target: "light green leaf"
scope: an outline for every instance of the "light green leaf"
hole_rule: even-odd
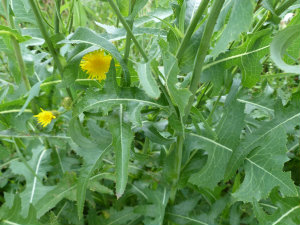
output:
[[[113,144],[115,152],[116,164],[116,195],[119,199],[123,194],[125,190],[127,184],[128,176],[128,168],[129,160],[131,145],[133,138],[133,134],[131,130],[131,126],[124,121],[124,117],[123,106],[121,103],[119,106],[119,118],[115,118],[111,120],[110,127],[113,139]]]
[[[225,51],[229,43],[239,38],[240,33],[248,31],[249,28],[252,22],[252,19],[254,7],[254,1],[250,0],[245,1],[243,0],[235,0],[232,8],[231,13],[228,24],[226,26],[224,31],[223,31],[221,36],[211,54],[214,58],[218,56],[220,53]]]
[[[140,63],[138,65],[138,73],[140,82],[143,89],[149,97],[151,97],[157,99],[160,95],[161,93],[157,84],[151,72],[151,67],[150,62],[144,64]]]
[[[272,42],[271,45],[270,49],[271,53],[271,57],[272,59],[279,68],[285,72],[289,73],[293,73],[300,74],[300,65],[290,65],[285,62],[282,58],[288,46],[295,41],[299,42],[300,32],[300,24],[292,26],[290,26],[281,31],[277,33]]]

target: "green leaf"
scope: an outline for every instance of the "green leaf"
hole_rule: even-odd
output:
[[[41,86],[42,81],[37,82],[34,86],[33,85],[29,92],[28,99],[27,97],[26,101],[22,107],[20,111],[17,115],[18,116],[22,114],[30,102],[33,98],[38,96],[39,94],[40,88],[40,84]]]
[[[76,30],[74,34],[73,34],[67,39],[60,42],[58,43],[74,43],[72,44],[84,43],[98,46],[106,50],[116,58],[119,62],[123,69],[124,73],[129,73],[128,70],[127,66],[122,57],[116,48],[112,43],[101,36],[95,32],[87,28],[86,28],[81,27]]]
[[[142,192],[144,197],[147,201],[147,204],[140,205],[135,208],[134,212],[140,214],[144,216],[143,223],[149,225],[162,225],[164,220],[165,213],[165,209],[168,202],[170,193],[169,192],[166,187],[159,187],[155,190],[152,190],[146,187],[140,187],[140,185],[136,185]]]
[[[291,126],[295,126],[300,117],[300,114],[296,106],[291,106],[287,109],[283,109],[283,107],[278,104],[275,113],[275,118],[269,122],[265,123],[258,129],[249,135],[247,135],[245,139],[241,142],[240,146],[234,152],[227,167],[226,172],[226,179],[229,179],[234,174],[237,169],[242,163],[246,156],[254,149],[258,147],[263,147],[266,142],[265,138],[272,138],[276,139],[275,133],[277,129],[281,131],[283,128],[283,131],[287,131],[287,128]],[[274,142],[274,146],[279,152],[283,150],[277,149]],[[276,143],[279,144],[281,143]]]
[[[110,127],[113,139],[113,144],[115,152],[116,157],[116,195],[119,199],[123,194],[125,190],[127,184],[128,176],[128,168],[129,160],[131,145],[133,138],[133,134],[131,130],[131,126],[124,121],[123,110],[123,106],[121,103],[119,106],[119,118],[115,118],[111,120]]]
[[[141,11],[145,6],[148,2],[148,0],[137,0],[134,2],[134,6],[130,14],[127,18],[127,19],[132,20],[138,15],[139,11]]]
[[[32,158],[28,161],[28,165],[31,167],[35,174],[32,173],[28,167],[22,162],[15,161],[10,164],[10,168],[14,174],[24,175],[26,182],[26,186],[23,192],[21,192],[20,196],[22,200],[22,206],[21,215],[27,216],[29,209],[30,204],[34,205],[45,195],[55,187],[53,186],[45,186],[42,182],[43,178],[51,167],[49,166],[50,160],[50,152],[41,146],[32,149]]]
[[[170,95],[171,99],[174,104],[178,106],[180,112],[181,118],[182,116],[183,118],[185,109],[189,101],[189,99],[192,94],[189,90],[188,88],[182,88],[177,86],[178,81],[177,76],[179,74],[179,70],[176,57],[169,52],[168,49],[168,43],[161,39],[159,42],[163,58],[164,69],[164,73],[166,80],[167,89]]]
[[[157,107],[165,110],[166,106],[159,103],[162,103],[156,100],[155,103],[153,100],[149,100],[142,91],[136,88],[124,88],[120,89],[119,93],[109,93],[112,91],[104,90],[100,92],[96,90],[88,89],[85,97],[80,100],[76,105],[74,109],[74,117],[79,115],[81,113],[89,110],[101,108],[102,111],[107,113],[113,106],[123,104],[127,105],[128,104],[138,103],[144,106],[148,106]]]
[[[28,40],[32,38],[29,36],[22,36],[17,30],[13,29],[10,28],[6,26],[0,25],[0,36],[5,35],[13,36],[18,42],[23,42]]]
[[[30,203],[28,216],[25,218],[20,215],[22,210],[21,205],[21,200],[19,196],[15,194],[14,198],[13,203],[11,207],[6,203],[2,205],[0,209],[0,213],[1,225],[3,224],[4,225],[8,224],[13,225],[40,225],[42,224],[38,222],[36,218],[36,212],[33,206]]]
[[[159,98],[159,97],[161,93],[157,84],[151,72],[151,66],[149,61],[148,63],[142,64],[143,63],[138,63],[138,73],[140,82],[143,89],[149,97],[155,98],[155,99]]]
[[[236,79],[229,94],[226,99],[224,113],[221,119],[216,128],[217,141],[212,140],[203,136],[192,134],[189,137],[186,141],[190,142],[194,141],[198,149],[202,149],[208,152],[208,157],[206,165],[198,172],[193,174],[188,181],[200,187],[206,187],[212,189],[217,185],[217,183],[223,179],[226,167],[231,155],[232,149],[234,149],[238,146],[240,138],[240,134],[243,128],[244,124],[244,105],[236,100],[236,94],[238,90],[240,82]]]
[[[254,203],[254,212],[260,224],[269,225],[298,225],[300,222],[300,211],[299,198],[282,198],[277,191],[273,191],[270,197],[273,203],[277,206],[277,210],[272,214],[271,215],[266,213],[261,207],[256,200]]]
[[[210,63],[206,64],[203,68],[203,71],[215,65],[220,64],[224,69],[228,69],[237,66],[241,69],[242,73],[242,82],[243,86],[247,87],[251,87],[257,83],[260,79],[260,75],[263,69],[262,65],[260,61],[268,52],[269,44],[271,40],[269,34],[270,36],[270,29],[266,29],[249,35],[246,41],[240,46],[220,55],[217,59]],[[209,73],[213,76],[218,76],[217,74]]]
[[[83,210],[86,194],[86,190],[88,183],[90,177],[95,170],[100,167],[100,165],[105,154],[111,150],[111,144],[106,145],[107,139],[104,139],[102,144],[103,145],[99,144],[97,149],[83,149],[85,150],[83,154],[84,159],[84,165],[82,166],[78,180],[77,189],[77,206],[79,219],[83,218]]]
[[[300,65],[290,65],[285,62],[282,58],[288,46],[295,41],[299,42],[300,32],[300,24],[297,25],[291,26],[290,26],[281,31],[277,33],[273,40],[271,44],[270,50],[271,54],[271,58],[279,68],[285,72],[289,73],[293,73],[300,74]],[[299,52],[299,47],[298,50]]]
[[[50,210],[56,206],[62,199],[70,195],[70,193],[75,191],[76,189],[76,174],[69,172],[64,175],[64,176],[55,188],[45,194],[36,204],[37,214],[37,218],[40,218]]]
[[[225,28],[221,35],[220,39],[217,41],[216,45],[211,54],[214,58],[218,56],[218,55],[226,50],[229,43],[239,38],[240,33],[248,31],[249,28],[252,22],[252,19],[254,7],[254,1],[252,0],[245,1],[243,0],[235,0],[232,8],[230,17],[228,23]]]

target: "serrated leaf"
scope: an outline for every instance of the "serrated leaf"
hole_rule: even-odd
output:
[[[250,88],[257,83],[260,79],[260,75],[263,69],[262,65],[260,61],[268,52],[269,44],[271,40],[269,34],[270,36],[270,32],[269,28],[264,30],[260,31],[253,34],[249,35],[247,40],[240,46],[229,51],[223,54],[219,55],[216,60],[204,66],[203,71],[215,65],[220,64],[224,70],[232,67],[237,66],[241,69],[242,73],[242,82],[243,86]],[[212,73],[211,76],[217,76]]]
[[[208,152],[208,157],[206,165],[198,172],[194,174],[189,178],[189,182],[190,182],[198,186],[205,187],[212,189],[217,185],[217,183],[223,179],[226,167],[231,155],[231,151],[237,147],[239,143],[241,130],[243,129],[244,123],[244,104],[240,103],[236,100],[236,96],[240,82],[237,80],[235,80],[231,91],[226,99],[224,113],[220,121],[217,126],[216,131],[217,137],[217,141],[214,141],[208,138],[195,134],[191,134],[190,139],[187,139],[188,142],[194,141],[198,144],[197,147],[204,150]],[[224,152],[224,148],[226,149]]]
[[[299,41],[300,31],[300,24],[296,25],[290,26],[281,31],[277,33],[273,40],[271,44],[270,50],[271,54],[271,58],[279,68],[288,73],[291,73],[300,74],[300,65],[290,65],[285,62],[282,58],[286,50],[290,43],[292,43],[295,41]]]
[[[160,187],[156,190],[152,190],[148,188],[144,188],[140,187],[140,189],[144,191],[143,192],[144,198],[146,195],[147,204],[137,206],[134,211],[136,213],[140,214],[144,216],[143,223],[149,225],[162,225],[164,220],[165,213],[165,209],[168,202],[170,193],[167,189],[166,187]]]
[[[55,186],[45,186],[42,182],[43,178],[46,174],[47,170],[48,172],[51,167],[49,165],[50,152],[41,146],[32,149],[32,158],[28,161],[28,165],[31,167],[35,174],[27,168],[23,162],[15,161],[11,163],[10,167],[13,173],[16,174],[23,175],[26,180],[26,187],[24,191],[20,195],[22,202],[22,206],[21,215],[25,217],[28,213],[30,204],[34,205],[48,192],[52,190]]]
[[[243,1],[245,0],[235,0],[232,8],[230,17],[228,23],[225,28],[220,38],[217,42],[216,45],[211,54],[214,58],[218,56],[220,53],[225,51],[229,43],[239,38],[240,33],[248,31],[249,28],[252,22],[253,11],[254,7],[254,2],[251,0]]]
[[[266,214],[266,213],[261,207],[256,200],[254,203],[254,212],[260,224],[269,225],[298,225],[300,222],[300,211],[299,198],[282,198],[277,191],[272,193],[270,197],[273,203],[277,206],[277,210],[272,214]]]
[[[105,154],[111,150],[111,145],[110,143],[106,143],[107,138],[106,140],[104,140],[102,145],[98,144],[98,148],[92,150],[92,149],[89,150],[85,149],[84,158],[85,158],[84,165],[82,166],[78,180],[77,189],[77,206],[79,219],[83,218],[83,210],[86,194],[86,190],[88,183],[89,179],[92,174],[100,165]]]
[[[133,139],[133,135],[130,124],[126,123],[124,120],[123,104],[119,104],[119,117],[111,120],[110,127],[113,139],[113,144],[115,152],[116,157],[116,195],[119,199],[123,194],[125,190],[127,184],[128,176],[128,168],[131,145]]]
[[[37,213],[37,218],[41,217],[46,213],[57,205],[63,198],[64,198],[71,194],[69,193],[76,190],[76,178],[75,174],[71,173],[70,173],[65,174],[65,175],[54,189],[48,192],[36,203]]]
[[[0,209],[0,213],[1,225],[9,224],[20,225],[40,225],[42,224],[38,222],[36,218],[36,212],[33,206],[30,203],[28,216],[25,217],[21,216],[22,207],[21,206],[21,200],[19,196],[15,195],[14,197],[13,204],[11,207],[7,204],[3,204],[1,208]]]
[[[139,63],[138,66],[138,73],[140,82],[143,89],[149,97],[151,97],[157,99],[160,95],[161,93],[157,84],[151,72],[151,67],[150,62],[142,64],[143,63]]]
[[[182,88],[177,86],[178,81],[177,76],[179,74],[179,70],[176,57],[169,52],[168,49],[168,45],[165,41],[161,39],[159,42],[163,58],[164,68],[164,74],[166,78],[166,81],[167,89],[170,95],[171,99],[173,103],[178,106],[180,113],[181,117],[185,116],[184,115],[184,112],[187,105],[192,94],[189,90],[188,88]]]
[[[241,164],[247,155],[254,149],[258,147],[261,147],[265,145],[265,138],[273,136],[276,139],[276,135],[272,133],[282,129],[286,131],[289,126],[295,126],[300,117],[300,114],[296,106],[292,106],[288,109],[284,109],[277,103],[277,107],[275,118],[269,122],[265,123],[258,129],[248,136],[242,141],[240,145],[232,155],[226,170],[226,179],[230,178]],[[276,150],[276,146],[274,143],[274,147]]]

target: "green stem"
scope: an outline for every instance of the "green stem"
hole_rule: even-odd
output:
[[[59,19],[61,0],[56,0],[55,3],[55,7],[56,5],[55,10],[55,22],[54,20],[55,24],[55,33],[58,34],[59,34],[59,24],[60,20]]]
[[[177,186],[180,176],[182,160],[182,152],[183,148],[184,138],[182,135],[179,135],[177,140],[175,152],[175,158],[174,171],[176,172],[176,176],[174,184],[172,185],[170,197],[171,202],[174,203],[175,201],[177,190]]]
[[[55,49],[47,31],[45,27],[40,13],[36,5],[34,0],[29,0],[31,7],[36,18],[37,23],[42,34],[46,42],[52,56],[54,60],[55,64],[58,69],[60,74],[61,74],[61,77],[63,77],[63,67],[59,59],[59,56]],[[68,95],[73,99],[71,92],[72,91],[68,88],[66,88]]]
[[[209,48],[211,39],[214,29],[217,20],[225,0],[217,0],[219,1],[214,1],[211,12],[210,12],[204,31],[200,44],[195,61],[194,65],[194,69],[192,73],[192,78],[190,88],[189,88],[192,93],[192,95],[189,100],[189,102],[186,108],[185,112],[185,116],[184,120],[185,120],[189,113],[192,106],[197,89],[200,79],[204,62],[207,52]]]
[[[127,31],[126,38],[125,50],[124,57],[124,61],[127,65],[128,63],[128,59],[130,51],[131,42],[131,38],[128,32]],[[123,85],[126,84],[128,85],[126,86],[130,86],[130,76],[125,76],[125,73],[122,73],[122,77],[121,81],[125,81]],[[130,0],[129,3],[129,11],[128,15],[130,15],[133,9],[135,2],[136,1]],[[128,21],[129,28],[132,29],[133,25],[133,17],[132,19]]]
[[[178,49],[176,54],[176,58],[181,58],[187,46],[194,31],[198,23],[206,8],[209,2],[209,0],[202,0],[201,3],[198,8],[195,15],[192,19],[191,23],[189,25],[182,41]]]
[[[122,24],[132,40],[143,57],[146,63],[148,60],[148,58],[146,54],[138,42],[131,30],[128,24],[124,18],[121,14],[118,7],[114,2],[113,0],[108,0],[108,1],[112,8],[115,12],[118,18]]]
[[[61,63],[59,60],[58,54],[57,54],[47,31],[44,25],[42,18],[36,5],[34,0],[29,0],[31,7],[36,18],[37,23],[42,34],[47,44],[51,54],[58,69],[62,76],[63,68]]]
[[[124,60],[126,64],[128,61],[129,54],[130,50],[131,38],[128,32],[126,35],[126,43],[125,47]],[[132,11],[135,1],[130,0],[129,3],[129,11],[128,15],[130,15]],[[128,20],[128,24],[130,28],[131,30],[133,26],[133,20],[132,18],[129,22]]]

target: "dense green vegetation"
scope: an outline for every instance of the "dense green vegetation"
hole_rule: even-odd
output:
[[[68,225],[197,225],[300,225],[300,147],[299,143],[300,135],[300,0],[134,0],[2,0],[0,10],[0,224],[23,225],[54,224]]]

